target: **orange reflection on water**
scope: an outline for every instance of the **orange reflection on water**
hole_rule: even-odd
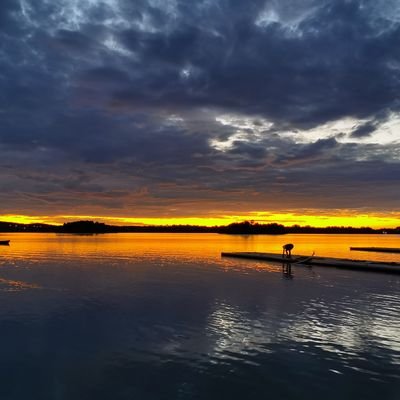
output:
[[[295,246],[292,254],[311,255],[314,251],[317,256],[328,256],[361,259],[393,261],[400,262],[400,254],[353,252],[349,251],[350,246],[400,247],[400,237],[396,235],[309,235],[302,234],[292,235],[257,235],[247,236],[239,235],[156,233],[130,233],[95,235],[45,234],[33,233],[14,233],[10,234],[0,234],[0,239],[11,239],[10,246],[0,246],[0,257],[17,258],[24,258],[32,261],[44,259],[50,259],[66,257],[81,258],[106,258],[111,260],[150,259],[179,259],[193,262],[212,259],[218,262],[222,251],[249,251],[281,253],[283,244],[292,242]]]
[[[0,249],[0,254],[20,258],[27,258],[31,260],[37,260],[49,258],[71,257],[94,258],[124,259],[153,258],[184,258],[197,259],[220,256],[221,246],[220,235],[208,234],[183,234],[147,233],[130,233],[94,235],[53,234],[31,233],[14,233],[12,234],[3,234],[2,238],[11,239],[10,246],[5,246]]]

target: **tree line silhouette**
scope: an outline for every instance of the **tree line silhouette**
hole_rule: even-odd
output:
[[[210,227],[194,225],[148,225],[122,226],[108,225],[104,223],[92,221],[77,221],[65,223],[61,226],[46,224],[25,224],[4,222],[0,222],[0,232],[28,232],[61,233],[92,234],[133,232],[154,233],[209,233],[232,234],[247,235],[262,234],[279,235],[291,233],[326,234],[374,234],[379,233],[396,234],[400,234],[400,227],[394,228],[374,229],[370,227],[363,227],[359,228],[351,227],[335,226],[322,228],[318,227],[304,226],[295,225],[289,227],[276,223],[262,224],[252,221],[247,221],[230,224],[226,226],[216,226]]]

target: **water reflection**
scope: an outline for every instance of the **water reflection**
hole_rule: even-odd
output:
[[[289,279],[291,279],[293,278],[292,269],[292,264],[289,262],[285,263],[282,263],[282,270],[283,276]]]
[[[215,235],[129,236],[85,237],[30,235],[13,237],[11,247],[0,253],[0,366],[2,373],[0,399],[113,399],[140,398],[151,399],[184,398],[283,398],[287,399],[322,398],[328,399],[377,398],[396,399],[400,391],[400,326],[399,277],[340,270],[281,265],[220,258],[220,250],[242,250],[266,245],[264,241],[251,246],[247,240]]]
[[[40,286],[26,282],[21,281],[11,280],[0,278],[0,291],[17,291],[29,289],[36,289],[40,288]]]
[[[0,259],[11,254],[13,259],[21,258],[38,260],[42,258],[48,259],[53,257],[57,258],[61,255],[78,258],[91,258],[112,257],[118,259],[132,259],[132,257],[148,258],[170,256],[183,257],[198,261],[208,257],[214,257],[224,251],[256,251],[281,253],[283,243],[291,242],[295,244],[294,253],[308,255],[314,252],[318,256],[327,256],[400,262],[400,254],[394,254],[363,252],[354,253],[349,250],[349,246],[366,247],[370,246],[381,247],[400,247],[400,237],[396,235],[277,235],[255,235],[251,236],[206,234],[115,234],[84,236],[80,235],[56,234],[29,234],[11,233],[1,237],[11,239],[11,246],[3,246],[0,250]]]

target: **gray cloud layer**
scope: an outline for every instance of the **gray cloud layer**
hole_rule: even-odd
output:
[[[400,169],[398,136],[389,144],[358,141],[352,143],[351,139],[367,139],[399,111],[400,75],[400,7],[396,1],[348,0],[325,1],[317,0],[246,1],[236,0],[171,1],[145,0],[106,0],[93,3],[86,0],[3,0],[0,5],[0,197],[3,213],[92,213],[123,215],[186,215],[197,213],[306,207],[397,209]],[[297,141],[295,132],[305,132],[345,118],[358,120],[345,143],[322,129],[319,140]],[[251,126],[239,130],[229,117],[223,124],[217,119],[222,115],[252,120]],[[223,149],[212,144],[216,142],[228,144]]]

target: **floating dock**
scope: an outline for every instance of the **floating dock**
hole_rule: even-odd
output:
[[[350,247],[350,250],[359,251],[375,252],[394,253],[400,253],[400,248],[394,248],[376,247]]]
[[[247,259],[268,261],[283,264],[290,264],[319,266],[368,271],[391,273],[395,273],[400,274],[400,263],[392,262],[384,262],[335,258],[320,257],[314,256],[312,257],[308,256],[294,255],[290,258],[283,258],[281,254],[254,252],[222,252],[220,256],[227,257],[231,257]]]

